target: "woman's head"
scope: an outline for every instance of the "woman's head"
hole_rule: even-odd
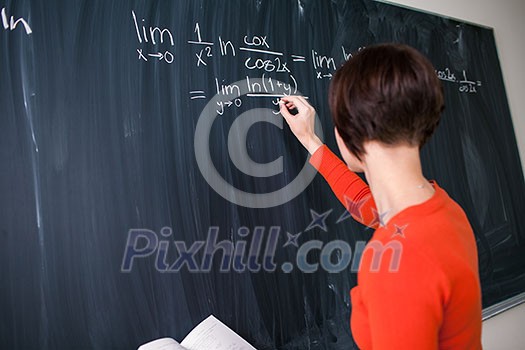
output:
[[[331,83],[329,101],[340,149],[342,142],[353,156],[360,160],[365,153],[364,144],[368,141],[376,141],[389,146],[407,145],[421,148],[433,133],[439,122],[444,105],[442,86],[431,63],[418,51],[408,46],[400,44],[382,44],[368,47],[360,51],[337,70]]]

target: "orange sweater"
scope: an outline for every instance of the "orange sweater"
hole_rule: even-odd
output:
[[[336,195],[356,220],[377,229],[363,252],[358,277],[358,285],[351,290],[352,307],[351,326],[354,338],[360,348],[377,350],[388,349],[418,350],[435,349],[481,349],[481,295],[478,268],[477,249],[472,229],[463,210],[436,182],[431,181],[435,191],[433,197],[423,203],[409,207],[393,216],[385,226],[381,225],[369,187],[324,145],[310,157],[310,162],[324,177]]]

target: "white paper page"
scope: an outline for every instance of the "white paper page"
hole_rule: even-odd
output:
[[[142,345],[137,349],[140,350],[188,350],[182,346],[172,338],[160,338]]]
[[[225,325],[213,316],[211,315],[192,330],[180,344],[189,350],[256,350],[256,349]]]

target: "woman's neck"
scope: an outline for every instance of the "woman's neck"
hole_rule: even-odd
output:
[[[369,142],[366,146],[366,154],[364,158],[364,172],[376,204],[381,225],[385,225],[393,216],[408,207],[422,203],[429,199],[433,196],[435,190],[423,175],[418,147],[404,146],[385,147],[385,146],[375,142]]]

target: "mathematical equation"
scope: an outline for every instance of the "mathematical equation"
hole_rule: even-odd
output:
[[[205,67],[215,55],[236,57],[242,51],[254,54],[260,54],[264,57],[247,57],[244,61],[245,67],[250,70],[259,70],[267,72],[277,72],[290,73],[289,61],[300,63],[307,63],[306,55],[293,54],[285,56],[283,52],[272,50],[269,44],[267,35],[261,35],[243,36],[243,46],[235,47],[231,40],[225,40],[219,35],[216,42],[202,38],[200,26],[198,22],[194,26],[195,37],[187,40],[187,44],[199,47],[194,53],[196,67]],[[132,11],[132,18],[139,44],[148,44],[155,45],[164,43],[170,47],[168,50],[148,52],[143,48],[137,48],[138,59],[147,62],[153,58],[171,64],[174,60],[174,54],[172,50],[174,46],[174,37],[170,29],[156,26],[147,26],[143,18],[139,20],[136,13]],[[334,58],[329,56],[320,54],[312,49],[309,54],[313,68],[318,72],[317,79],[332,78],[328,71],[336,71],[336,64]],[[349,54],[342,48],[344,59],[348,58]],[[214,53],[214,47],[218,47],[219,52]]]
[[[300,90],[296,78],[293,73],[295,69],[301,65],[309,66],[317,80],[330,80],[337,68],[335,57],[320,53],[313,48],[307,53],[287,53],[276,50],[269,44],[268,35],[246,35],[242,37],[241,44],[237,46],[230,40],[226,39],[219,35],[213,40],[202,37],[200,25],[197,21],[194,26],[192,37],[185,40],[194,58],[195,67],[206,68],[212,60],[224,57],[236,58],[241,57],[245,68],[259,75],[256,82],[250,81],[250,77],[246,76],[236,83],[227,83],[215,76],[216,94],[224,97],[224,101],[218,103],[217,113],[222,114],[226,108],[242,106],[241,90],[247,92],[245,97],[271,97],[276,98],[273,103],[278,103],[278,98],[287,95],[296,93]],[[132,18],[136,33],[138,42],[142,46],[137,48],[138,59],[145,62],[154,61],[160,61],[170,65],[175,61],[174,45],[174,37],[170,29],[156,26],[148,26],[143,18],[139,20],[136,13],[132,10]],[[481,84],[479,80],[468,80],[466,71],[461,71],[462,78],[458,78],[448,67],[435,72],[440,80],[459,84],[458,90],[463,93],[476,93]],[[206,92],[202,88],[197,87],[189,92],[189,98],[193,101],[207,98]],[[341,45],[341,56],[338,60],[345,61],[351,58],[353,54]],[[166,50],[147,52],[148,46],[158,47],[158,44],[165,44]],[[270,74],[282,76],[290,83],[285,83],[269,76]],[[359,47],[356,51],[360,51],[364,47]]]
[[[441,70],[436,70],[436,73],[439,79],[446,82],[455,83],[459,84],[458,91],[464,93],[476,93],[478,87],[482,86],[482,82],[478,80],[476,81],[467,79],[467,74],[465,70],[462,69],[461,78],[457,78],[455,73],[451,71],[452,70],[448,68]]]
[[[241,80],[234,83],[226,83],[215,77],[215,96],[222,97],[216,102],[217,106],[216,111],[220,116],[224,114],[225,109],[232,107],[241,107],[243,102],[243,98],[269,98],[276,107],[281,97],[298,93],[298,85],[293,75],[289,75],[291,79],[290,83],[286,83],[268,76],[264,73],[257,78],[246,76]],[[189,100],[204,99],[208,99],[204,90],[193,90],[189,92]],[[275,115],[280,112],[273,111]]]

